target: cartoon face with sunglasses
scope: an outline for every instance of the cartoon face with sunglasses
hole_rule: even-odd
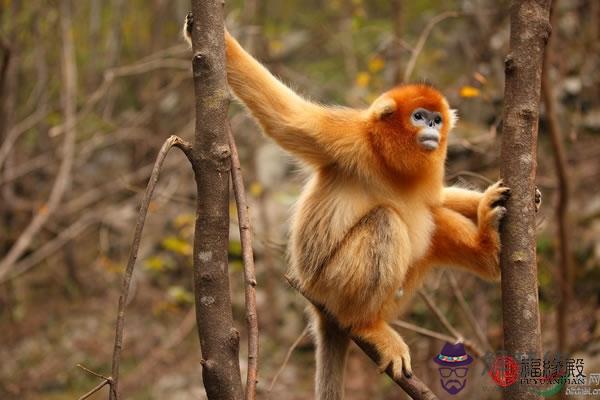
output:
[[[442,388],[452,395],[459,393],[466,385],[468,369],[467,365],[473,362],[473,358],[466,353],[463,343],[458,343],[454,344],[446,343],[440,353],[433,360],[440,366],[438,369],[441,378],[440,380]]]

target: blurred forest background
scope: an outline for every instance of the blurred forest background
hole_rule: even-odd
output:
[[[179,33],[189,6],[189,0],[46,0],[32,1],[0,0],[0,399],[76,399],[99,382],[75,366],[79,363],[101,373],[109,374],[119,289],[133,231],[137,209],[159,147],[171,133],[190,139],[194,128],[194,103],[190,54]],[[427,80],[439,88],[459,112],[460,121],[450,141],[446,181],[481,188],[498,179],[499,147],[504,73],[503,60],[508,50],[508,1],[476,0],[331,0],[233,0],[226,3],[226,23],[232,33],[276,74],[307,96],[322,102],[364,107],[380,93],[398,82]],[[200,355],[193,310],[191,260],[195,189],[187,159],[174,151],[167,159],[148,217],[128,310],[121,388],[127,399],[196,399],[204,397],[200,372]],[[600,0],[574,0],[557,2],[547,72],[554,103],[553,112],[563,136],[570,195],[567,223],[574,280],[565,324],[569,350],[585,360],[585,371],[600,372],[600,162]],[[258,398],[308,399],[313,397],[313,345],[306,334],[305,300],[289,288],[283,277],[289,211],[303,183],[303,172],[264,136],[239,105],[233,104],[229,113],[241,156],[255,234],[261,351]],[[472,343],[470,354],[502,348],[500,287],[459,272],[433,274],[424,290],[457,332],[448,332],[419,295],[404,321],[450,336],[459,334]],[[561,300],[556,208],[559,186],[548,129],[550,118],[545,105],[541,112],[538,155],[538,185],[544,196],[538,227],[539,285],[544,352],[558,350],[557,307]],[[396,399],[403,392],[377,371],[359,350],[352,348],[347,373],[348,399]],[[444,343],[403,326],[398,327],[411,347],[414,370],[437,393],[441,392],[438,373],[431,361]],[[232,195],[231,213],[230,276],[235,320],[242,335],[241,356],[243,373],[245,360],[244,294],[238,229]],[[466,389],[454,398],[498,399],[501,393],[477,360],[472,366]],[[295,341],[297,345],[268,395],[270,385]],[[93,398],[105,398],[105,389]]]

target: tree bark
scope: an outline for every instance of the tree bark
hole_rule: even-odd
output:
[[[536,257],[535,216],[535,183],[537,138],[542,65],[545,45],[550,33],[549,14],[550,0],[522,0],[513,2],[511,12],[510,51],[505,60],[505,100],[504,104],[501,155],[501,174],[506,184],[513,189],[508,205],[508,212],[501,228],[502,248],[501,258],[504,347],[508,354],[518,356],[541,357],[541,348]],[[505,398],[510,400],[537,399],[542,397],[528,391],[528,387],[517,382],[507,389]]]
[[[192,37],[194,86],[196,101],[196,127],[193,148],[193,164],[198,194],[193,256],[194,288],[197,321],[203,361],[203,382],[209,400],[230,399],[242,399],[242,389],[239,365],[239,333],[234,327],[233,322],[228,275],[229,198],[230,150],[226,133],[226,121],[229,99],[226,78],[226,64],[224,46],[223,2],[215,0],[191,0],[194,19]]]

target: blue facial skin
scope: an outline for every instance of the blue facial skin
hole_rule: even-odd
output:
[[[432,151],[438,148],[441,136],[440,131],[443,123],[441,114],[438,112],[434,112],[423,108],[419,108],[414,110],[411,117],[411,121],[412,125],[419,129],[419,133],[417,137],[418,142],[422,148],[428,151]]]

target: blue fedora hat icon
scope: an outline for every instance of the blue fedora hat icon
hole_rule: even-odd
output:
[[[454,344],[446,343],[443,347],[440,353],[435,357],[434,357],[433,361],[442,366],[450,367],[457,366],[463,366],[472,363],[473,359],[471,356],[466,353],[463,343],[459,342]]]

